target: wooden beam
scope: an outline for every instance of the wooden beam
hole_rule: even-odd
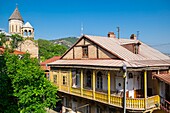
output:
[[[81,94],[83,97],[83,69],[81,69]]]
[[[59,69],[59,78],[58,76],[59,80],[59,90],[61,90],[61,86],[63,81],[62,78],[61,73],[61,69]]]
[[[145,69],[144,74],[144,92],[145,104],[145,109],[147,109],[147,71]]]
[[[108,71],[108,103],[110,103],[110,71]]]
[[[70,82],[69,87],[69,91],[71,94],[72,88],[72,69],[70,69],[70,80],[69,84]]]
[[[93,87],[92,85],[93,89],[93,99],[95,99],[95,85],[96,81],[95,74],[95,70],[93,70],[93,79],[92,77],[93,83]]]

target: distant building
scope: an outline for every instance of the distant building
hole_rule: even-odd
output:
[[[26,38],[34,38],[34,29],[30,23],[28,22],[27,21],[24,25],[24,21],[18,9],[18,7],[16,7],[16,8],[10,17],[8,21],[9,21],[9,33],[12,34],[18,34]]]
[[[10,17],[8,21],[9,21],[9,34],[18,34],[24,38],[24,42],[23,40],[22,42],[18,44],[18,48],[16,50],[24,52],[26,52],[30,53],[31,57],[35,57],[38,58],[38,43],[34,41],[34,29],[30,23],[28,22],[27,21],[24,25],[24,21],[19,11],[17,5],[14,11]]]
[[[58,88],[58,95],[62,98],[63,104],[63,112],[68,112],[73,113],[77,112],[86,113],[122,113],[124,108],[126,108],[126,113],[131,112],[139,113],[146,112],[144,113],[156,111],[160,113],[160,108],[165,109],[169,113],[170,107],[169,99],[170,95],[170,58],[157,50],[150,47],[144,43],[136,39],[136,35],[131,35],[130,39],[126,39],[116,38],[114,33],[110,32],[107,37],[96,36],[82,35],[79,39],[66,53],[62,55],[60,59],[48,64],[50,67],[50,79]],[[155,75],[157,79],[153,77]]]

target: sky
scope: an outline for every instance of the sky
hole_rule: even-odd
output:
[[[40,38],[50,40],[60,38],[73,36],[77,37],[81,36],[81,26],[83,26],[83,34],[92,35],[107,36],[107,33],[111,31],[115,32],[116,35],[118,35],[117,31],[117,27],[121,28],[120,29],[120,38],[129,38],[131,34],[137,34],[137,31],[139,31],[139,40],[153,46],[154,47],[163,48],[163,51],[170,52],[170,0],[0,0],[0,28],[3,28],[8,33],[8,20],[10,16],[13,12],[17,3],[20,12],[25,22],[29,21],[35,30],[35,40]]]

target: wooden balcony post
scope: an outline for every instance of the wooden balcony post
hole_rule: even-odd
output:
[[[81,69],[81,94],[83,97],[83,69]]]
[[[69,82],[70,80],[69,84],[70,82],[69,86],[69,90],[71,94],[72,86],[72,70],[70,68],[70,79]]]
[[[61,90],[61,87],[63,80],[62,81],[61,69],[59,69],[59,75],[58,80],[59,78],[59,84],[58,82],[59,86],[59,90]]]
[[[144,74],[144,92],[145,104],[145,109],[147,109],[147,71],[145,69]]]
[[[123,91],[124,89],[123,96],[123,113],[126,113],[126,96],[127,82],[127,69],[126,65],[123,65],[123,70],[124,74],[123,72],[124,84],[124,88]]]
[[[93,89],[93,99],[95,99],[95,82],[96,84],[95,75],[95,70],[93,70],[93,79],[92,77],[93,83],[93,87],[92,85]]]
[[[110,71],[108,71],[108,103],[110,103]]]

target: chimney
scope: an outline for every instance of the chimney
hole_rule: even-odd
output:
[[[115,36],[114,32],[108,32],[108,37],[111,38],[116,38],[116,34]]]
[[[135,34],[132,34],[130,37],[130,39],[135,40],[137,40],[137,38]]]

